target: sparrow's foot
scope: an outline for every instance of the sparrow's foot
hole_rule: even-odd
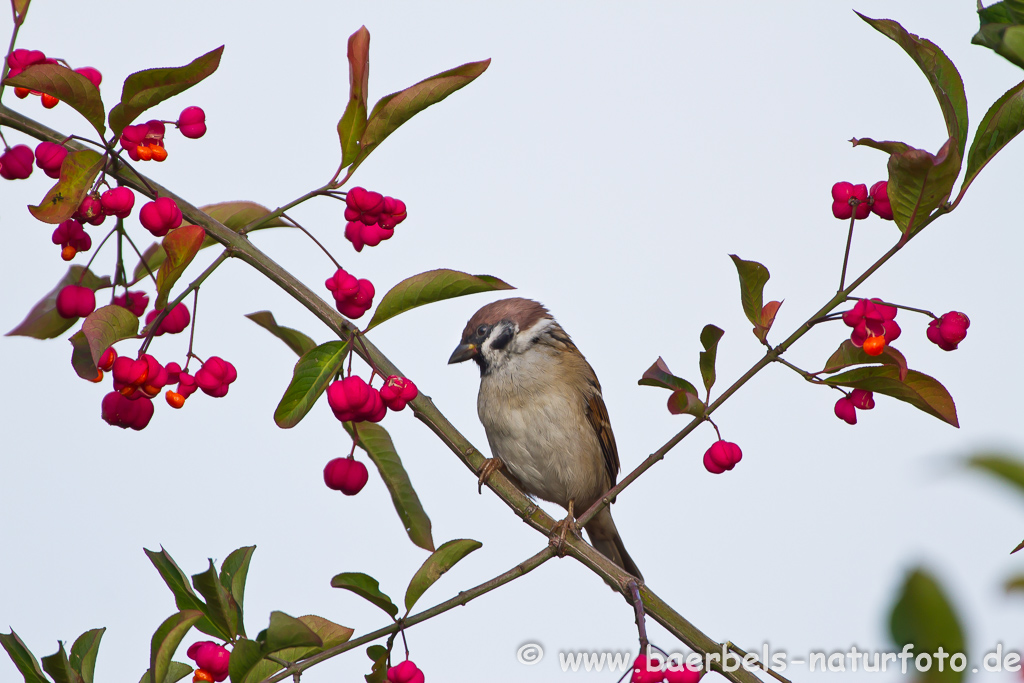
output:
[[[478,493],[482,495],[482,487],[490,476],[496,471],[502,468],[503,464],[501,460],[497,458],[487,458],[480,471],[478,482]]]
[[[573,508],[574,508],[574,501],[570,499],[568,507],[568,514],[566,518],[556,523],[552,530],[549,543],[555,547],[560,557],[564,555],[564,549],[565,539],[570,530],[575,536],[580,537],[580,528],[575,519]]]

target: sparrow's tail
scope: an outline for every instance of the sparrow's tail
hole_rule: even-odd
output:
[[[610,510],[606,506],[584,527],[592,544],[597,550],[631,574],[642,580],[642,574],[626,550],[612,518]]]

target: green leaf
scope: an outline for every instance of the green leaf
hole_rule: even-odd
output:
[[[968,466],[991,474],[1015,487],[1024,494],[1024,461],[1003,454],[993,453],[982,453],[973,456],[966,461]]]
[[[402,281],[389,290],[380,301],[366,330],[370,330],[385,321],[413,308],[438,301],[481,292],[515,289],[500,279],[486,275],[472,275],[458,271],[445,269],[438,269],[418,274]]]
[[[27,67],[15,77],[6,79],[5,84],[18,87],[23,87],[56,97],[70,106],[84,117],[95,129],[101,138],[105,137],[106,131],[104,123],[104,108],[99,89],[87,78],[60,64],[38,64]]]
[[[941,646],[946,653],[961,653],[966,651],[963,633],[954,609],[935,578],[920,568],[910,573],[900,591],[890,617],[890,628],[893,639],[899,648],[909,644],[913,645],[915,654],[923,652],[932,653],[938,652]],[[932,666],[927,672],[918,670],[916,680],[931,683],[959,683],[962,679],[962,672],[957,672],[948,666],[939,671],[937,666]]]
[[[223,50],[222,46],[197,58],[187,65],[181,67],[149,69],[131,74],[125,81],[123,86],[121,100],[109,113],[109,124],[114,134],[119,137],[126,126],[131,124],[137,117],[150,108],[184,91],[203,80],[214,72],[219,65]]]
[[[72,365],[76,373],[79,377],[88,381],[97,381],[100,377],[99,370],[96,363],[92,357],[88,341],[82,331],[78,331],[68,339],[72,345]]]
[[[696,395],[697,391],[693,385],[686,380],[673,375],[667,366],[662,357],[659,356],[657,360],[644,373],[638,383],[638,385],[659,387],[669,389],[673,391],[681,391]]]
[[[369,50],[370,34],[363,25],[359,30],[349,37],[347,55],[349,63],[350,97],[343,116],[338,124],[337,129],[342,149],[342,168],[351,164],[357,157],[360,150],[359,141],[365,130],[367,122],[367,102],[369,67]]]
[[[196,610],[185,610],[171,616],[164,621],[154,634],[151,643],[150,667],[151,683],[170,683],[168,675],[171,668],[171,659],[181,641],[196,622],[203,618],[203,613]]]
[[[967,159],[967,169],[961,193],[970,185],[981,170],[996,154],[1024,129],[1024,81],[1003,94],[987,111],[978,128]]]
[[[672,393],[668,399],[667,404],[668,409],[671,414],[689,414],[699,418],[704,416],[706,410],[706,406],[697,395],[688,391],[680,390]]]
[[[1007,23],[986,23],[983,18],[981,28],[972,38],[971,43],[989,48],[1018,67],[1024,68],[1024,26]],[[990,10],[1004,3],[999,3],[986,9]]]
[[[179,662],[171,661],[168,666],[167,672],[163,683],[175,683],[184,678],[193,672],[193,668],[187,664]],[[148,668],[141,678],[139,683],[151,683],[150,671]]]
[[[221,585],[226,589],[233,599],[237,609],[237,618],[238,630],[241,635],[245,636],[243,615],[244,593],[248,570],[251,558],[256,546],[247,546],[235,550],[222,562],[220,574]]]
[[[388,596],[380,591],[378,581],[365,574],[356,572],[340,573],[331,579],[331,586],[351,591],[388,613],[393,619],[397,616],[399,609]]]
[[[139,320],[131,311],[119,305],[108,305],[97,309],[85,319],[82,330],[78,332],[69,339],[74,347],[73,364],[79,376],[90,380],[97,376],[97,363],[106,349],[121,340],[134,337],[138,335]]]
[[[376,424],[367,422],[358,422],[354,426],[359,446],[364,449],[376,466],[391,496],[394,507],[409,537],[415,545],[430,551],[435,549],[431,534],[431,522],[424,510],[398,455],[390,436],[384,428]]]
[[[70,665],[79,675],[84,683],[93,683],[95,664],[101,639],[106,628],[91,629],[83,634],[73,643],[70,654]]]
[[[162,241],[162,246],[167,258],[160,266],[157,276],[157,286],[158,292],[154,308],[161,309],[167,305],[169,292],[199,251],[206,235],[204,229],[198,226],[188,225],[179,227],[168,234]]]
[[[699,365],[705,387],[709,393],[716,380],[715,366],[718,342],[724,334],[723,330],[714,325],[708,324],[703,329],[700,335],[700,340],[705,350],[699,354]]]
[[[331,341],[316,347],[303,354],[295,365],[292,380],[285,392],[274,414],[275,421],[278,426],[285,429],[293,427],[301,421],[343,366],[348,353],[348,341]]]
[[[360,150],[354,163],[353,170],[387,137],[416,114],[430,106],[441,101],[454,92],[469,84],[484,72],[489,65],[490,59],[478,62],[468,63],[433,76],[403,90],[383,97],[375,105],[359,142]]]
[[[92,149],[69,151],[61,165],[59,180],[47,193],[39,205],[27,207],[31,214],[37,219],[45,223],[58,224],[71,218],[82,202],[105,163],[103,157]]]
[[[31,652],[12,629],[10,634],[0,634],[0,642],[23,677],[26,683],[50,683],[41,670],[39,663]]]
[[[951,158],[957,159],[957,167],[953,178],[959,173],[959,160],[964,157],[968,128],[968,114],[967,101],[962,78],[952,62],[934,43],[908,32],[897,22],[885,19],[872,19],[858,13],[861,18],[875,29],[895,42],[912,58],[927,78],[934,92],[943,115],[949,137],[956,152]]]
[[[207,606],[194,592],[188,578],[162,547],[160,552],[144,549],[144,551],[160,574],[165,583],[174,595],[175,603],[179,610],[195,610],[205,613]],[[205,618],[195,625],[197,629],[212,636],[226,640],[229,636],[207,618]]]
[[[1024,591],[1024,575],[1019,575],[1008,580],[1005,584],[1004,588],[1007,593],[1018,592]]]
[[[762,323],[763,298],[763,288],[770,278],[770,274],[766,267],[757,262],[744,260],[733,253],[730,257],[733,261],[738,271],[741,293],[741,301],[744,312],[749,321],[757,327]]]
[[[445,573],[468,554],[483,546],[480,542],[469,539],[455,539],[442,544],[420,567],[410,581],[405,597],[406,615],[410,611],[422,594]]]
[[[908,371],[904,381],[899,380],[900,368],[887,365],[858,368],[822,380],[828,385],[862,389],[879,393],[893,397],[908,403],[929,414],[942,420],[955,427],[959,427],[954,401],[945,388],[934,378],[914,370]]]
[[[264,653],[259,643],[244,638],[237,640],[232,649],[229,664],[229,675],[232,683],[243,683],[249,674],[263,659]]]
[[[52,655],[41,658],[41,663],[43,668],[51,677],[55,683],[80,683],[81,679],[77,672],[72,669],[62,642],[59,642],[59,648],[57,652]]]
[[[258,311],[245,316],[271,333],[285,343],[300,357],[316,347],[316,342],[303,333],[292,328],[278,325],[274,316],[270,311]]]
[[[891,346],[886,345],[879,356],[870,356],[860,347],[855,346],[850,339],[846,339],[826,362],[825,367],[820,373],[833,373],[850,366],[859,365],[879,364],[894,365],[899,368],[899,381],[904,381],[909,370],[906,359],[903,354]]]
[[[221,583],[212,559],[210,559],[208,569],[204,572],[193,575],[192,582],[195,588],[206,600],[206,607],[203,611],[205,615],[214,626],[226,634],[226,639],[234,638],[238,634],[239,616],[238,607],[233,598]]]
[[[270,617],[270,622],[266,634],[266,638],[264,646],[265,652],[270,653],[276,652],[286,648],[301,647],[321,647],[323,643],[319,636],[300,620],[296,618],[279,611],[272,611]]]
[[[87,287],[95,291],[101,288],[110,286],[110,279],[105,276],[100,278],[81,265],[73,265],[51,291],[33,307],[24,320],[16,327],[7,333],[6,336],[25,336],[37,339],[50,339],[60,336],[78,322],[76,318],[67,319],[60,316],[56,309],[56,297],[66,285],[76,284]]]
[[[387,662],[389,655],[389,650],[379,645],[372,645],[367,650],[367,655],[373,662],[372,668],[370,673],[364,676],[367,683],[385,683],[386,679]]]

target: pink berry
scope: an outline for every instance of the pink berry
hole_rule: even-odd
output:
[[[37,64],[57,64],[56,60],[51,58],[47,58],[43,52],[37,50],[17,49],[8,55],[7,61],[10,68],[7,77],[12,78],[20,74],[23,70],[29,66]]]
[[[418,394],[418,390],[413,382],[406,378],[392,375],[387,378],[384,384],[379,391],[381,397],[387,407],[391,410],[396,412],[403,410],[407,403],[415,398]]]
[[[129,216],[134,205],[135,199],[134,194],[131,189],[124,187],[116,187],[106,191],[100,196],[100,201],[104,214],[116,216],[120,218],[125,218]]]
[[[59,179],[61,166],[68,153],[67,149],[61,145],[46,141],[44,141],[37,146],[35,152],[36,165],[49,177],[55,179]]]
[[[850,394],[849,399],[850,403],[857,409],[864,410],[869,410],[874,408],[875,404],[873,397],[873,392],[862,389],[853,389]]]
[[[372,305],[372,301],[375,291],[372,283],[364,279],[357,279],[341,268],[334,275],[325,282],[325,286],[331,291],[335,301],[337,310],[347,317],[354,318],[361,317]]]
[[[186,372],[180,372],[178,379],[177,393],[186,398],[196,392],[199,388],[194,376]]]
[[[848,182],[838,182],[833,187],[831,192],[833,200],[832,210],[835,217],[839,219],[849,219],[855,212],[857,220],[866,218],[870,211],[868,204],[868,191],[866,185],[862,184],[854,185]],[[856,208],[851,204],[851,200],[855,200]]]
[[[230,658],[231,654],[227,649],[210,641],[200,641],[190,646],[187,651],[187,656],[195,661],[198,669],[202,669],[210,673],[214,680],[219,683],[227,678],[229,671]]]
[[[82,222],[87,222],[92,225],[96,226],[101,224],[105,220],[106,215],[103,211],[101,202],[98,195],[94,194],[84,197],[73,217]]]
[[[207,129],[205,121],[205,112],[200,107],[194,106],[190,106],[182,111],[177,122],[178,127],[181,133],[186,137],[192,139],[196,139],[201,137],[206,133]]]
[[[117,391],[109,392],[103,399],[101,407],[101,418],[112,426],[120,427],[124,429],[130,428],[137,431],[146,427],[152,417],[154,410],[152,402],[149,398],[144,396],[137,400],[130,400]]]
[[[73,318],[86,317],[96,309],[95,292],[87,287],[76,285],[66,285],[58,294],[56,301],[56,309],[59,315],[64,318]]]
[[[392,229],[398,224],[405,220],[407,216],[406,205],[400,200],[389,197],[384,197],[383,207],[379,218],[377,222],[380,227],[386,229]]]
[[[336,458],[327,463],[324,469],[324,480],[329,489],[340,491],[349,496],[355,495],[364,487],[368,480],[368,472],[366,467],[359,461],[349,458]]]
[[[88,251],[91,247],[92,243],[91,238],[85,231],[81,223],[74,219],[69,219],[59,224],[54,231],[51,238],[53,243],[64,247],[71,246],[77,252],[81,252]]]
[[[141,317],[148,305],[149,301],[147,294],[142,291],[128,291],[121,295],[113,298],[113,304],[118,305],[129,310],[138,317]]]
[[[856,409],[854,404],[849,397],[844,396],[837,401],[834,408],[835,416],[851,425],[855,425],[857,422]]]
[[[74,72],[84,76],[98,88],[102,81],[102,73],[93,67],[80,67],[82,68],[75,69]]]
[[[380,193],[368,191],[361,187],[353,187],[346,193],[346,204],[345,217],[347,221],[360,221],[367,225],[371,225],[377,222],[380,215],[384,208],[384,197]]]
[[[851,334],[851,342],[858,347],[862,347],[867,338],[875,336],[886,336],[887,342],[892,342],[900,333],[899,325],[890,324],[895,318],[897,311],[895,307],[880,303],[880,299],[861,299],[857,301],[853,308],[843,313],[842,319],[847,326],[854,328]],[[895,336],[889,337],[886,333],[889,332]]]
[[[139,217],[142,225],[156,237],[162,237],[172,230],[180,226],[182,222],[182,213],[174,200],[168,197],[160,197],[155,200],[145,204],[140,211]]]
[[[34,156],[32,149],[25,145],[21,144],[7,149],[0,157],[0,177],[8,180],[23,179],[27,179],[31,175],[33,166]]]
[[[328,402],[336,417],[344,422],[361,420],[360,410],[368,401],[371,387],[360,377],[354,375],[334,382],[327,389]]]
[[[670,663],[666,668],[664,674],[664,679],[666,683],[698,683],[702,675],[701,670],[690,666],[689,664],[683,664],[681,667]]]
[[[927,332],[928,339],[944,350],[949,351],[957,349],[960,342],[965,339],[970,322],[969,318],[961,312],[951,311],[930,322]]]
[[[718,440],[706,452],[704,458],[704,465],[709,472],[717,474],[733,469],[736,464],[741,460],[742,456],[741,450],[736,444],[722,440]]]
[[[203,392],[212,397],[223,397],[228,392],[229,386],[237,377],[237,373],[233,365],[219,357],[211,356],[195,374],[196,383]]]
[[[661,683],[664,677],[664,669],[659,665],[654,665],[645,654],[641,654],[636,659],[633,664],[631,683]]]
[[[888,196],[887,189],[887,181],[880,181],[871,186],[869,193],[871,198],[870,210],[883,219],[888,220],[893,220],[894,216]]]
[[[154,336],[160,336],[164,334],[176,334],[181,332],[187,328],[190,322],[190,315],[188,309],[185,304],[179,303],[163,319],[154,334]],[[149,325],[161,314],[164,309],[156,309],[148,314],[146,318],[146,324]]]

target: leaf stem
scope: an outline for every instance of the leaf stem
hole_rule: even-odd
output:
[[[125,231],[123,235],[140,259],[141,264],[143,265],[149,277],[153,279],[154,284],[157,284],[157,278],[152,272],[146,260],[133,241]],[[126,291],[128,286],[126,272],[125,273],[125,283]],[[136,279],[133,284],[138,281]]]
[[[14,26],[12,32],[8,50],[5,54],[3,62],[2,71],[0,74],[0,84],[5,80],[10,69],[7,57],[13,52],[17,37],[24,19],[19,20],[18,14],[12,1],[12,13]],[[0,85],[0,101],[6,89],[6,86]]]
[[[291,222],[293,226],[299,229],[308,237],[323,251],[339,270],[343,268],[342,267],[325,246],[319,241],[306,229],[296,221],[289,217],[286,213],[282,212],[281,216]]]
[[[884,301],[876,301],[875,303],[901,309],[924,314],[929,316],[934,319],[939,318],[935,314],[928,310]],[[848,298],[847,300],[856,300],[856,297],[852,298]]]
[[[856,206],[853,206],[853,212],[851,215],[847,241],[845,251],[841,274],[841,279],[838,291],[842,291],[844,288],[849,258],[851,250],[854,227],[856,219]]]
[[[788,367],[800,375],[809,382],[817,384],[822,384],[821,380],[817,378],[814,374],[806,371],[798,367],[781,357],[775,358],[775,361]]]

